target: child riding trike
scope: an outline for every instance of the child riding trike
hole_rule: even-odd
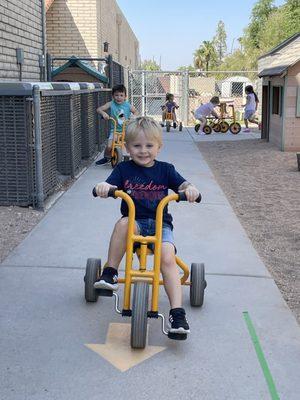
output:
[[[220,114],[219,118],[207,117],[208,122],[203,128],[203,132],[206,134],[211,134],[213,131],[219,133],[226,133],[229,129],[232,134],[238,134],[241,130],[241,126],[236,120],[236,115],[233,102],[220,102],[219,106],[220,108]],[[227,111],[227,105],[231,109],[231,113]]]
[[[170,132],[170,128],[173,127],[175,130],[177,126],[177,124],[180,132],[182,131],[183,126],[181,120],[178,124],[178,122],[176,119],[175,108],[177,107],[173,106],[170,113],[166,107],[167,106],[162,106],[163,112],[163,120],[165,123],[167,132]]]
[[[158,304],[159,296],[159,285],[164,284],[160,277],[160,267],[162,236],[163,212],[166,205],[171,201],[183,201],[187,199],[183,192],[166,196],[159,203],[156,212],[156,224],[155,235],[151,236],[143,236],[134,233],[135,215],[135,207],[132,199],[126,192],[115,189],[109,189],[108,197],[121,198],[126,202],[129,211],[128,218],[128,226],[126,252],[125,278],[118,278],[118,283],[125,283],[124,294],[123,309],[119,310],[119,298],[118,294],[110,290],[102,289],[95,289],[94,284],[101,274],[101,259],[87,259],[85,278],[85,298],[87,302],[96,302],[99,296],[114,296],[115,302],[115,310],[123,316],[131,317],[131,348],[143,349],[146,345],[147,333],[147,318],[160,318],[162,322],[162,332],[171,339],[180,340],[186,339],[187,334],[172,333],[166,329],[164,315],[159,312]],[[176,255],[176,263],[182,269],[183,273],[181,280],[181,284],[190,287],[190,302],[191,306],[200,307],[203,305],[204,297],[204,291],[206,286],[204,264],[202,263],[192,263],[190,273],[188,266]],[[147,269],[147,256],[152,252],[154,256],[153,269]],[[139,268],[133,268],[133,254],[136,250],[139,260]],[[152,286],[152,295],[149,307],[149,287]],[[98,196],[94,187],[93,196]],[[131,290],[132,283],[134,287],[132,297]],[[201,202],[201,195],[196,201]]]

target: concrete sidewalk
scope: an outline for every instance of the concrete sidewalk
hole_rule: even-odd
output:
[[[182,175],[198,186],[203,196],[202,204],[175,203],[170,206],[175,222],[175,237],[179,256],[188,263],[205,262],[208,283],[204,305],[200,310],[189,307],[189,289],[184,288],[184,302],[191,327],[189,339],[184,342],[171,341],[161,333],[159,321],[149,320],[149,350],[130,352],[126,330],[130,321],[115,314],[112,299],[102,298],[95,304],[85,304],[83,281],[86,258],[99,256],[105,262],[110,234],[119,213],[120,200],[93,199],[91,190],[95,183],[105,179],[111,170],[109,166],[89,168],[59,200],[30,234],[1,264],[0,273],[1,354],[0,365],[1,399],[10,400],[56,400],[117,399],[161,399],[242,400],[275,399],[298,400],[300,391],[299,367],[300,363],[300,329],[273,280],[260,259],[188,132],[164,134],[164,147],[159,158],[173,163]],[[107,335],[113,328],[125,338],[122,349],[114,342],[107,347],[126,366],[122,369],[114,366],[96,351],[109,339]],[[167,297],[162,289],[160,300],[161,311],[167,316],[168,308]],[[256,333],[248,329],[245,317],[250,317]],[[261,348],[254,348],[252,340],[259,341]],[[258,360],[257,353],[264,358],[268,366]]]

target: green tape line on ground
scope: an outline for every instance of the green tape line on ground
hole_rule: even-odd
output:
[[[272,400],[280,400],[280,398],[277,392],[273,379],[266,360],[263,353],[262,349],[260,345],[259,340],[252,322],[248,313],[249,312],[243,312],[244,319],[245,319],[248,330],[254,346],[256,353],[262,369],[264,376],[266,380],[271,397]]]

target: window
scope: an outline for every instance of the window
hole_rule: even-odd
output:
[[[283,92],[282,87],[276,86],[275,85],[272,89],[272,114],[282,115],[282,98]]]
[[[243,94],[243,82],[232,82],[231,91],[231,96],[240,96],[240,98]]]

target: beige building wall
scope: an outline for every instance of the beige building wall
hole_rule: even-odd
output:
[[[43,54],[42,41],[42,15],[41,0],[11,0],[7,1],[0,1],[0,81],[19,81],[19,68],[16,57],[16,48],[22,48],[24,51],[24,63],[22,66],[22,80],[27,81],[39,81],[40,77],[39,56]]]
[[[288,69],[288,75],[286,76],[285,91],[285,99],[284,122],[284,151],[300,151],[300,117],[296,117],[297,90],[300,86],[300,61],[298,63]]]
[[[48,51],[52,56],[69,57],[73,55],[84,57],[103,57],[108,55],[104,53],[103,45],[104,41],[109,43],[109,53],[112,54],[114,60],[119,62],[124,66],[128,66],[131,68],[137,68],[139,60],[139,43],[122,12],[118,6],[115,0],[54,0],[47,13],[47,45]]]

